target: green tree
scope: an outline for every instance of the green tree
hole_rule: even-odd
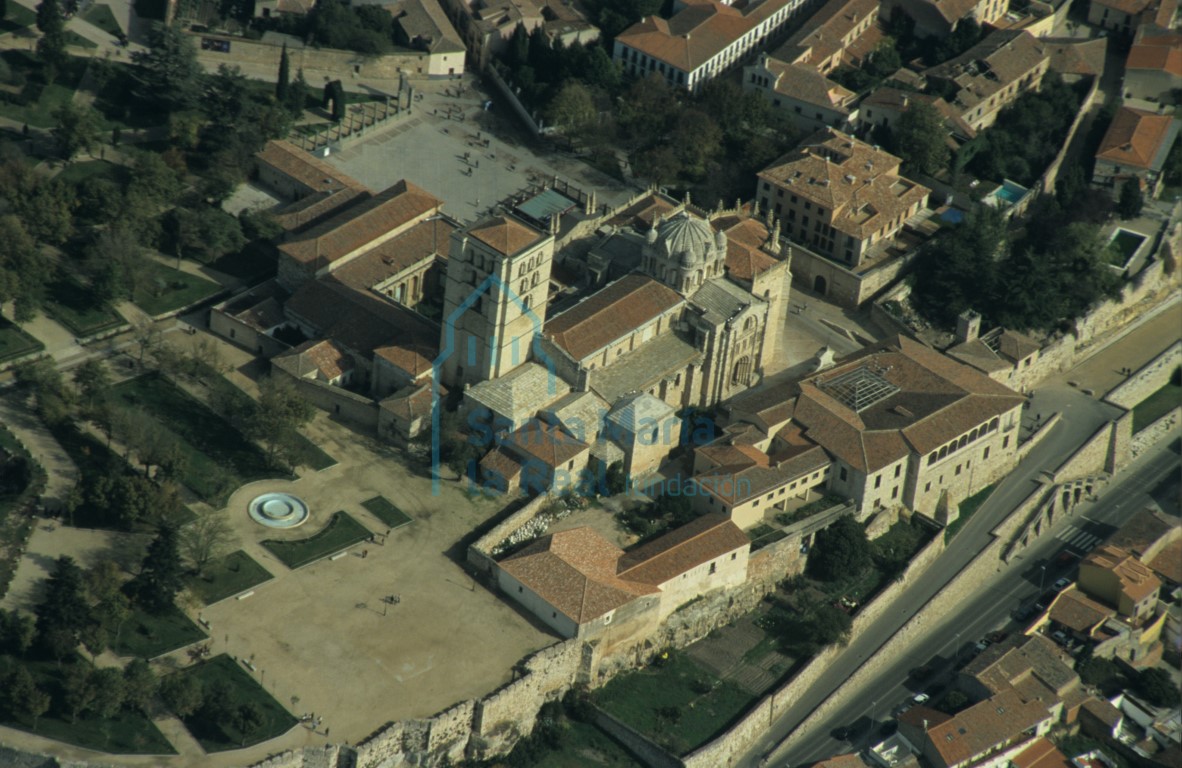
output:
[[[180,530],[180,550],[194,571],[202,575],[209,563],[227,553],[230,547],[237,539],[227,516],[221,511],[211,511],[200,515]]]
[[[852,577],[861,573],[871,561],[872,551],[864,528],[852,516],[844,515],[828,527],[817,533],[814,546],[808,558],[808,566],[810,573],[823,580],[832,581],[845,577]]]
[[[48,710],[52,700],[48,694],[37,686],[30,672],[26,667],[18,665],[14,667],[7,681],[8,694],[7,698],[10,711],[16,714],[24,715],[32,718],[34,732],[36,732],[40,717]]]
[[[205,263],[215,260],[223,255],[240,250],[246,243],[239,221],[221,209],[206,205],[201,205],[195,208],[177,208],[172,213],[172,226],[177,254],[196,259]]]
[[[66,102],[54,111],[53,116],[57,124],[52,130],[60,153],[66,161],[72,160],[77,153],[84,151],[91,154],[100,141],[100,124],[98,115],[92,108],[73,105],[73,102]]]
[[[79,715],[93,706],[99,694],[96,679],[91,669],[81,663],[72,663],[67,669],[62,681],[63,700],[71,715],[71,722],[76,724]]]
[[[252,700],[241,704],[234,710],[234,725],[239,731],[241,737],[239,746],[244,746],[250,734],[264,723],[264,713],[260,705]]]
[[[93,678],[96,689],[96,694],[93,706],[96,714],[101,718],[108,719],[116,716],[124,706],[126,699],[126,685],[123,670],[112,667],[93,670]]]
[[[309,422],[314,414],[314,408],[289,384],[276,378],[267,378],[259,387],[260,395],[257,409],[246,426],[248,435],[262,444],[265,448],[268,462],[274,463],[278,458],[290,463],[293,458],[291,447],[291,435],[299,427]]]
[[[0,216],[0,303],[12,300],[16,301],[16,318],[19,323],[31,320],[43,298],[45,287],[50,275],[49,268],[32,238],[18,217],[13,215]]]
[[[1077,664],[1077,671],[1083,683],[1105,690],[1120,677],[1120,670],[1114,660],[1091,656]]]
[[[204,696],[200,680],[190,675],[182,673],[175,673],[165,677],[160,681],[159,688],[160,694],[164,703],[177,717],[184,719],[196,712],[201,706],[204,700]]]
[[[47,582],[42,600],[34,609],[36,620],[37,646],[60,660],[76,648],[82,631],[89,621],[90,612],[86,600],[81,570],[70,556],[63,556],[58,558]]]
[[[36,25],[43,35],[37,42],[37,52],[42,61],[53,70],[62,65],[65,60],[65,22],[59,3],[55,0],[43,0],[37,7]]]
[[[1132,219],[1140,215],[1144,205],[1144,197],[1138,179],[1129,179],[1121,187],[1116,207],[1117,212],[1121,219]]]
[[[287,109],[297,118],[301,115],[305,107],[309,89],[303,70],[301,68],[297,70],[297,74],[289,89],[289,94],[288,98],[285,102]]]
[[[73,382],[81,391],[83,403],[92,403],[106,396],[110,389],[111,383],[111,377],[104,364],[99,359],[91,358],[74,370],[73,377]]]
[[[550,124],[573,136],[577,136],[592,125],[596,116],[595,106],[589,89],[581,82],[572,81],[564,85],[546,109],[546,115]]]
[[[891,149],[905,162],[906,170],[934,176],[949,165],[950,150],[947,144],[947,134],[941,115],[930,103],[914,99],[896,122],[891,132]]]
[[[156,536],[150,545],[143,561],[140,572],[128,585],[129,593],[137,603],[150,613],[161,614],[173,608],[176,594],[183,588],[183,574],[178,548],[176,529],[169,524],[162,524]]]
[[[143,96],[168,111],[179,111],[195,105],[200,96],[202,68],[197,59],[196,50],[191,38],[184,34],[178,25],[161,26],[152,30],[148,39],[147,50],[131,54],[136,67],[136,73],[143,90]]]
[[[123,670],[124,703],[128,708],[144,713],[149,712],[153,700],[157,692],[159,685],[155,674],[148,663],[142,659],[134,659]]]
[[[1169,674],[1166,670],[1157,668],[1148,668],[1140,671],[1134,682],[1134,688],[1148,703],[1160,707],[1176,707],[1182,699],[1182,695]]]
[[[994,294],[999,261],[1007,246],[1004,218],[991,208],[981,207],[971,212],[962,224],[945,232],[925,245],[921,251],[912,274],[912,303],[925,318],[943,327],[954,327],[957,316],[969,308],[988,316],[992,307],[991,298]]]
[[[33,644],[36,632],[36,626],[33,618],[19,611],[5,611],[0,608],[0,652],[11,654],[17,656],[24,656]]]
[[[290,97],[290,64],[286,44],[284,42],[281,52],[281,56],[278,68],[275,96],[277,101],[282,104],[287,104]]]

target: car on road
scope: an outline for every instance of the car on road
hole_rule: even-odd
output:
[[[1053,589],[1058,592],[1066,589],[1072,583],[1071,579],[1066,577],[1062,577],[1056,581],[1053,585]]]

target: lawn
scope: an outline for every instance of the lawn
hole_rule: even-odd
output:
[[[4,318],[0,316],[0,363],[43,350],[44,346],[38,341]]]
[[[325,527],[308,538],[296,540],[266,540],[260,543],[286,565],[293,570],[343,550],[359,542],[367,540],[373,534],[354,518],[342,510],[333,515]]]
[[[105,31],[115,37],[123,34],[123,30],[116,19],[109,5],[105,4],[99,4],[94,6],[82,16],[83,20]]]
[[[204,374],[211,393],[211,402],[216,402],[225,407],[223,412],[232,412],[242,414],[253,414],[257,408],[257,403],[249,396],[231,382],[211,369]],[[295,429],[289,428],[286,435],[286,442],[293,449],[295,456],[295,464],[309,467],[317,471],[336,465],[336,460]]]
[[[412,522],[412,518],[382,496],[378,496],[362,502],[362,506],[386,525],[391,530],[399,528]]]
[[[51,128],[58,124],[53,115],[58,108],[71,101],[87,62],[71,57],[57,73],[52,84],[46,85],[41,79],[42,66],[30,52],[10,50],[2,52],[0,56],[14,72],[20,72],[27,80],[19,98],[20,104],[6,99],[0,100],[0,115],[20,123],[26,123],[34,127]]]
[[[982,504],[986,501],[997,485],[993,484],[986,487],[973,496],[967,498],[959,504],[957,519],[945,527],[944,533],[946,542],[950,541],[956,534],[968,521]]]
[[[617,677],[593,695],[597,704],[605,711],[647,735],[676,755],[684,754],[707,742],[749,708],[757,698],[730,682],[717,680],[682,653],[673,653],[662,666],[653,666]]]
[[[170,612],[158,616],[149,614],[137,608],[124,623],[116,638],[112,638],[111,649],[119,655],[151,659],[207,638],[206,634],[175,606]]]
[[[223,717],[212,719],[200,711],[182,720],[186,727],[207,753],[212,753],[237,749],[272,739],[290,730],[298,721],[279,704],[251,675],[229,656],[222,654],[202,663],[175,673],[196,677],[206,692],[216,685],[225,686],[228,692],[228,706]],[[261,716],[261,723],[244,733],[237,728],[234,715],[238,708],[250,704],[257,705]]]
[[[148,314],[153,317],[189,306],[218,292],[221,288],[216,283],[152,261],[145,261],[144,270],[144,279],[140,281],[132,298],[133,302]]]
[[[55,177],[59,180],[74,185],[91,178],[102,177],[118,182],[122,180],[123,170],[119,165],[103,160],[84,161],[72,162]]]
[[[64,41],[67,46],[72,46],[84,49],[94,49],[98,47],[96,43],[85,37],[71,30],[66,30],[64,34]]]
[[[246,591],[273,578],[272,574],[242,550],[238,550],[208,565],[204,575],[188,577],[188,588],[207,605],[211,604]]]
[[[44,308],[47,313],[77,337],[84,338],[115,328],[126,323],[125,319],[113,309],[96,299],[90,290],[64,274],[48,286],[48,293]]]
[[[1133,410],[1133,428],[1134,434],[1150,425],[1174,408],[1182,404],[1182,386],[1171,381],[1135,406]]]
[[[149,374],[117,384],[112,390],[117,402],[132,410],[146,413],[158,421],[177,438],[186,457],[180,480],[202,498],[216,505],[224,501],[226,495],[245,482],[277,476],[277,472],[270,467],[263,453],[224,419],[159,375]]]
[[[22,731],[85,748],[116,754],[149,754],[170,755],[177,754],[169,742],[149,719],[140,714],[124,711],[109,719],[99,718],[90,713],[81,714],[76,723],[70,722],[70,713],[62,703],[60,690],[67,666],[60,666],[54,661],[39,662],[20,662],[31,672],[38,687],[50,694],[55,700],[49,711],[37,721],[35,731],[32,718],[6,711],[0,701],[0,724]],[[0,657],[0,675],[4,675],[16,663],[9,657]],[[71,663],[90,665],[87,661],[77,659]]]
[[[4,16],[0,21],[0,33],[15,31],[31,26],[36,23],[36,13],[14,1],[6,3]]]

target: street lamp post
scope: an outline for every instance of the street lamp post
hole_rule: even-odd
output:
[[[1045,583],[1045,578],[1047,567],[1045,564],[1040,566],[1041,575],[1040,576],[1040,590],[1039,588],[1040,596],[1043,591]]]

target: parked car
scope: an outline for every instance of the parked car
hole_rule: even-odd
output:
[[[987,649],[991,643],[988,639],[983,639],[977,643],[974,647],[976,653],[980,653]]]
[[[930,696],[926,693],[920,692],[915,695],[912,700],[914,704],[918,704],[922,705],[930,700]]]
[[[990,632],[986,637],[992,643],[999,643],[1005,640],[1008,636],[1006,632],[1002,631]]]
[[[1053,585],[1054,591],[1062,591],[1072,584],[1072,580],[1066,577],[1062,577],[1056,581]]]
[[[1066,645],[1069,639],[1064,632],[1060,631],[1055,631],[1051,636],[1054,641],[1061,645]]]

